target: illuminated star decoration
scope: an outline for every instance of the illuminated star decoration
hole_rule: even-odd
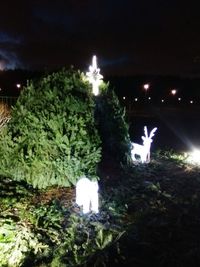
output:
[[[97,63],[96,56],[93,56],[92,63],[93,64],[89,66],[89,72],[86,73],[86,75],[88,78],[89,83],[93,84],[92,85],[92,91],[95,96],[97,96],[99,93],[99,85],[101,84],[103,76],[100,74],[100,70],[101,69],[97,68]]]

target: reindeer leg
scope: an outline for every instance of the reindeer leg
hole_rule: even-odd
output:
[[[151,162],[150,161],[150,152],[148,152],[147,157],[147,163]]]
[[[131,156],[132,160],[135,161],[136,161],[135,155],[132,151]]]

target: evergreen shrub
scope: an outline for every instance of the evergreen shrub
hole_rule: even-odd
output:
[[[100,96],[96,100],[96,110],[95,115],[98,127],[98,129],[102,142],[103,158],[107,159],[109,158],[119,164],[129,164],[131,155],[131,145],[129,133],[129,127],[126,121],[126,117],[125,108],[122,107],[117,96],[113,90],[109,86],[104,84],[104,87]]]
[[[96,167],[101,157],[101,152],[100,139],[95,125],[94,114],[95,105],[90,86],[84,79],[84,75],[79,72],[72,69],[67,71],[63,70],[46,76],[39,81],[31,82],[24,89],[12,111],[12,118],[5,129],[1,132],[0,141],[0,175],[8,177],[18,181],[23,180],[31,184],[35,188],[45,188],[52,185],[65,186],[69,186],[76,183],[78,177],[84,174],[92,177],[96,177]]]

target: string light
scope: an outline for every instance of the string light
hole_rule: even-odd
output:
[[[134,99],[134,102],[138,102],[139,100],[138,96],[137,98],[136,96]],[[177,98],[178,102],[181,102],[183,100],[181,99],[183,98],[179,97]],[[190,104],[194,104],[194,100],[189,100],[189,102]],[[161,101],[160,99],[161,103],[165,103],[165,99],[161,99]],[[148,99],[150,102],[152,99],[152,97],[149,96]],[[123,96],[122,99],[125,100],[126,100],[126,96]]]

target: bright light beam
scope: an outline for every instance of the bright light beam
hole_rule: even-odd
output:
[[[194,149],[192,152],[188,153],[188,156],[187,161],[191,163],[198,164],[200,165],[200,149]]]

